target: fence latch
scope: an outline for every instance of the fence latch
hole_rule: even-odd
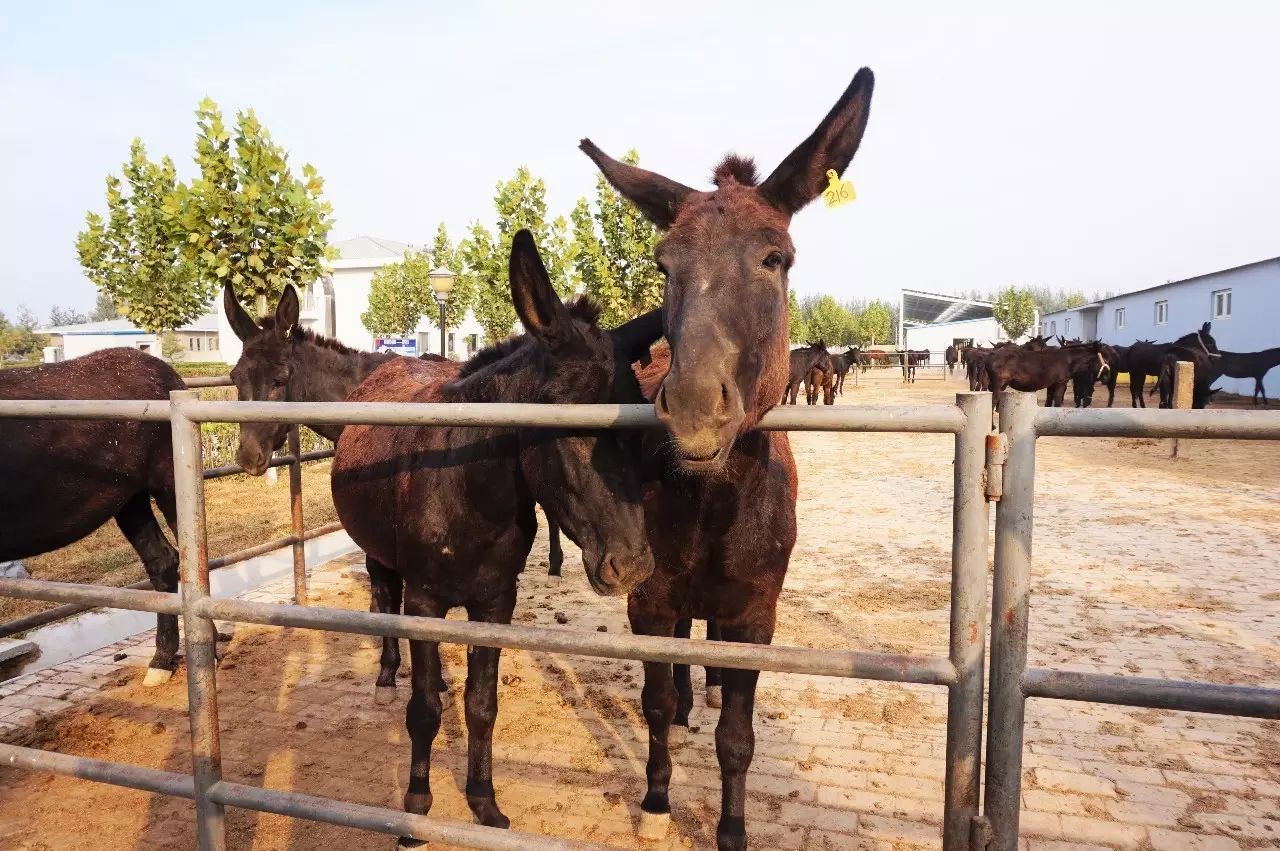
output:
[[[987,435],[986,440],[986,482],[985,491],[988,502],[999,502],[1003,493],[1003,473],[1008,454],[1008,442],[1006,434],[1002,432]]]
[[[992,838],[992,829],[989,819],[984,815],[976,815],[972,817],[970,843],[971,851],[986,851]]]

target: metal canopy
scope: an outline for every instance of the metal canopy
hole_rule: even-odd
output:
[[[993,318],[992,303],[937,293],[903,289],[901,293],[902,323],[904,327],[909,327],[988,318]]]

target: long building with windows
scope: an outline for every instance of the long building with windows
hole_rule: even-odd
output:
[[[1280,256],[1123,294],[1082,306],[1043,315],[1039,333],[1088,340],[1100,339],[1114,345],[1129,345],[1140,339],[1166,343],[1198,328],[1206,321],[1212,322],[1212,333],[1220,349],[1247,353],[1280,346]],[[1223,378],[1214,385],[1226,391],[1250,396],[1254,388],[1252,379]],[[1264,381],[1268,396],[1280,396],[1280,369],[1273,370]]]

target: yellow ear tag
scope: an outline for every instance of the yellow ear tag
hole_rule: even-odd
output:
[[[830,209],[856,200],[856,194],[852,183],[847,180],[841,180],[835,169],[828,169],[826,173],[829,183],[828,187],[823,193],[824,202]]]

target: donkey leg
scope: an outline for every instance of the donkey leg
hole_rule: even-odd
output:
[[[177,552],[164,535],[152,512],[150,495],[140,491],[128,500],[115,517],[118,526],[140,557],[153,587],[157,591],[173,593],[177,591],[179,561]],[[177,653],[179,645],[178,625],[176,615],[157,615],[156,648],[143,684],[152,687],[170,679],[177,665]]]
[[[705,704],[711,708],[722,708],[722,684],[721,669],[716,667],[705,667]],[[706,640],[721,640],[721,634],[719,626],[714,618],[708,618],[706,624]]]
[[[371,593],[370,612],[400,615],[403,596],[403,580],[399,574],[373,558],[366,556],[366,568],[369,576]],[[394,700],[396,692],[396,678],[401,662],[399,639],[392,637],[383,637],[379,671],[375,688],[375,703],[386,704]]]
[[[685,664],[673,664],[673,677],[676,694],[676,705],[672,728],[669,733],[669,742],[677,744],[685,739],[689,725],[689,715],[693,706],[693,693],[690,666]],[[673,637],[688,639],[691,634],[692,618],[683,618],[677,621]]]
[[[646,768],[647,790],[641,805],[639,832],[645,838],[660,839],[667,834],[670,823],[669,787],[672,770],[668,740],[670,727],[675,714],[677,700],[672,664],[645,662],[642,705],[649,732],[649,754]],[[632,631],[636,634],[674,637],[677,622],[673,613],[662,613],[661,617],[650,615],[642,616],[636,613],[633,601],[630,616]]]
[[[505,829],[510,827],[510,820],[500,810],[497,804],[492,779],[492,741],[497,712],[497,690],[500,648],[478,647],[468,649],[468,669],[464,696],[465,715],[468,732],[468,770],[466,788],[467,801],[478,822],[485,826]],[[468,616],[473,621],[508,624],[511,620],[515,602],[515,587],[494,601],[483,606],[467,606]]]
[[[549,568],[548,575],[558,577],[562,575],[562,567],[564,559],[559,525],[548,516],[547,516],[549,544]]]
[[[716,731],[716,749],[722,777],[722,808],[717,830],[718,851],[745,851],[747,844],[745,824],[746,775],[754,754],[754,739],[753,720],[755,695],[759,672],[749,670],[725,669],[723,673],[724,704]],[[771,641],[771,630],[764,627],[726,627],[722,628],[726,640],[765,644]]]
[[[411,814],[426,815],[432,806],[429,771],[432,747],[441,723],[442,701],[435,685],[440,677],[440,658],[437,642],[410,640],[410,647],[412,694],[406,708],[406,728],[411,740],[411,757],[409,781],[403,804],[405,810]],[[447,605],[424,592],[410,587],[406,588],[404,607],[406,615],[441,617],[447,612]],[[402,837],[398,847],[413,848],[425,845],[423,841]]]

